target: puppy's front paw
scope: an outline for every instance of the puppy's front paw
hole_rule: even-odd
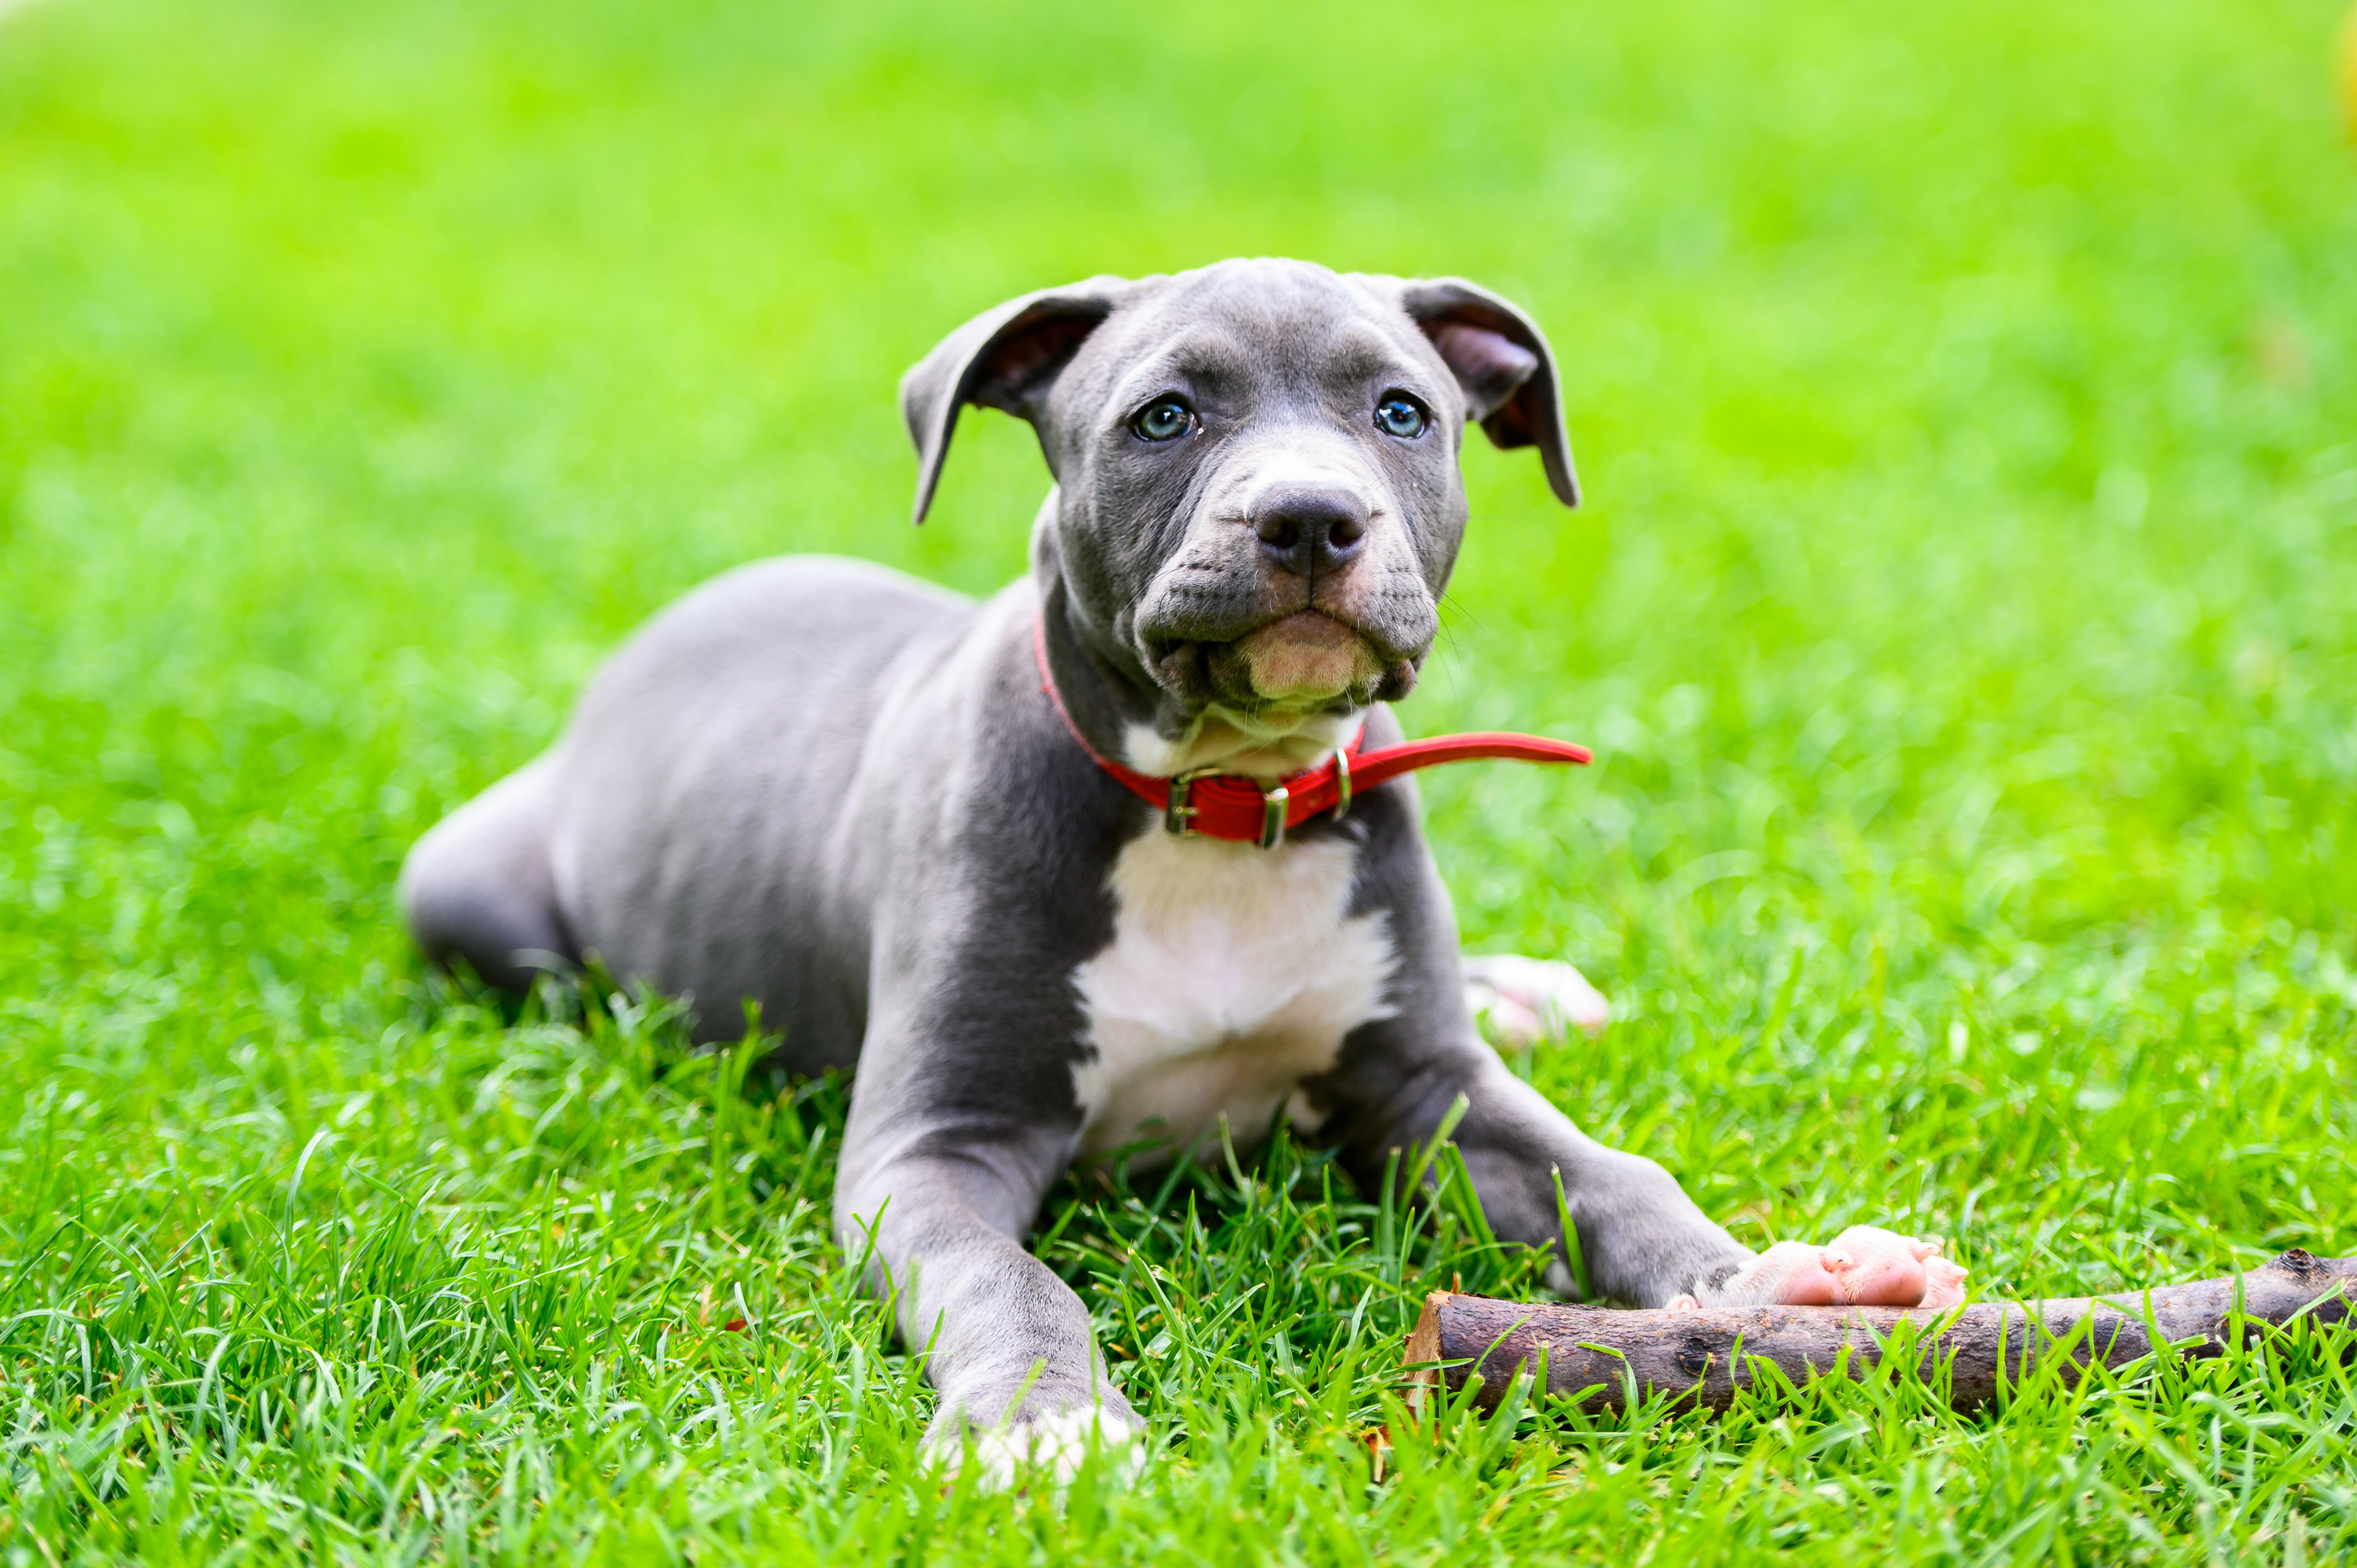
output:
[[[1710,1305],[1877,1305],[1944,1310],[1964,1301],[1966,1271],[1942,1255],[1944,1243],[1939,1237],[1913,1238],[1872,1227],[1852,1227],[1824,1247],[1792,1241],[1778,1242],[1709,1294]]]
[[[950,1477],[961,1474],[971,1456],[978,1483],[990,1489],[1009,1490],[1033,1478],[1059,1487],[1071,1482],[1092,1451],[1124,1475],[1133,1475],[1144,1465],[1143,1423],[1115,1393],[1105,1403],[1086,1400],[1059,1403],[1034,1397],[993,1423],[969,1418],[966,1405],[946,1402],[926,1434],[925,1448]]]
[[[1510,954],[1465,957],[1463,964],[1468,1008],[1503,1043],[1518,1047],[1531,1045],[1550,1035],[1561,1035],[1575,1027],[1591,1036],[1602,1031],[1611,1017],[1609,1002],[1570,964]]]

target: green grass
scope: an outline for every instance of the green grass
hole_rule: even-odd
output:
[[[744,1057],[691,1058],[659,1010],[504,1023],[428,985],[396,926],[391,880],[420,831],[549,740],[587,671],[640,618],[719,567],[781,549],[849,550],[981,592],[1016,574],[1043,477],[1019,425],[970,420],[931,523],[904,526],[913,467],[891,402],[898,372],[969,313],[1039,284],[1258,252],[1479,278],[1527,302],[1555,338],[1591,508],[1559,515],[1527,454],[1468,453],[1475,525],[1412,727],[1518,725],[1595,741],[1602,765],[1577,778],[1501,766],[1427,776],[1430,825],[1471,944],[1574,957],[1625,1010],[1603,1041],[1545,1047],[1521,1066],[1597,1134],[1658,1157],[1752,1242],[1884,1218],[1950,1235],[1984,1289],[2067,1292],[2220,1273],[2292,1244],[2351,1252],[2357,981],[2357,171],[2327,91],[2328,1],[1409,6],[945,6],[49,0],[0,24],[0,1561],[659,1559],[895,1562],[2322,1562],[2357,1543],[2357,1388],[2318,1342],[1956,1419],[1910,1383],[1764,1399],[1720,1424],[1448,1421],[1371,1482],[1362,1434],[1392,1416],[1397,1342],[1426,1288],[1531,1289],[1524,1262],[1482,1248],[1461,1201],[1405,1216],[1293,1149],[1151,1187],[1060,1188],[1040,1244],[1088,1301],[1160,1455],[1135,1487],[1090,1474],[1063,1499],[942,1488],[914,1455],[930,1404],[825,1235],[840,1086],[739,1089]]]

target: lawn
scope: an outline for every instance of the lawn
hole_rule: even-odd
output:
[[[767,1082],[743,1050],[693,1057],[662,1005],[613,999],[506,1019],[428,980],[401,934],[391,884],[405,847],[441,814],[550,741],[587,671],[643,616],[719,568],[779,550],[850,551],[980,593],[1015,575],[1044,479],[1028,431],[996,414],[969,420],[931,522],[913,532],[897,375],[966,316],[1033,285],[1260,252],[1482,280],[1529,305],[1554,338],[1590,505],[1561,514],[1529,455],[1468,449],[1474,525],[1410,729],[1523,726],[1593,742],[1600,766],[1577,775],[1501,765],[1426,775],[1429,825],[1470,947],[1573,958],[1621,1009],[1601,1040],[1549,1043],[1517,1064],[1596,1134],[1658,1157],[1749,1242],[1883,1219],[1948,1235],[1982,1291],[2068,1293],[2219,1273],[2291,1246],[2357,1251],[2357,168],[2329,90],[2337,0],[1502,5],[1479,8],[1032,5],[46,0],[0,21],[0,1561],[1501,1562],[2323,1562],[2357,1545],[2357,1381],[2316,1341],[1953,1417],[1911,1381],[1757,1401],[1725,1420],[1397,1423],[1397,1344],[1427,1288],[1539,1289],[1455,1197],[1413,1212],[1353,1189],[1318,1151],[1280,1146],[1154,1182],[1060,1187],[1037,1245],[1082,1291],[1157,1455],[1134,1486],[1092,1470],[1063,1498],[943,1487],[916,1455],[930,1403],[825,1230],[844,1086]],[[1363,1437],[1390,1421],[1398,1444],[1376,1482]]]

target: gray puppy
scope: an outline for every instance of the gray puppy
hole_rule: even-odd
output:
[[[1757,1257],[1709,1220],[1654,1162],[1599,1146],[1499,1060],[1469,1019],[1453,918],[1405,778],[1342,794],[1335,752],[1400,740],[1389,707],[1417,678],[1468,518],[1458,460],[1469,424],[1501,446],[1534,446],[1558,499],[1577,500],[1553,358],[1538,328],[1503,298],[1463,282],[1340,274],[1294,261],[1246,260],[1135,282],[1107,276],[1015,299],[957,330],[905,378],[901,403],[920,456],[917,517],[929,506],[963,405],[989,405],[1031,422],[1056,481],[1035,523],[1029,575],[981,605],[869,564],[807,557],[735,570],[660,615],[599,672],[557,745],[434,829],[411,854],[401,891],[420,946],[510,988],[596,953],[615,973],[697,1000],[699,1038],[732,1037],[754,998],[794,1072],[858,1067],[837,1184],[837,1236],[898,1298],[899,1326],[942,1394],[931,1439],[955,1455],[972,1431],[998,1468],[1140,1428],[1093,1347],[1083,1304],[1021,1244],[1047,1187],[1074,1162],[1157,1141],[1164,1155],[1228,1128],[1249,1138],[1283,1115],[1366,1181],[1466,1100],[1454,1136],[1501,1238],[1558,1250],[1557,1176],[1594,1288],[1626,1304],[1953,1300],[1960,1274],[1931,1241],[1861,1229],[1824,1248],[1788,1241]],[[1242,780],[1276,802],[1263,845],[1208,833],[1138,798]],[[1276,780],[1322,779],[1285,821]]]

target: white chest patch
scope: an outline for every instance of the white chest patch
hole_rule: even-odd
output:
[[[1094,1156],[1144,1140],[1192,1148],[1225,1117],[1239,1139],[1257,1139],[1299,1080],[1331,1068],[1345,1035],[1363,1023],[1392,1015],[1386,991],[1396,961],[1385,915],[1348,915],[1356,847],[1333,840],[1289,843],[1275,850],[1153,831],[1125,845],[1109,879],[1116,902],[1114,940],[1074,972],[1095,1055],[1074,1070],[1075,1091],[1083,1112],[1081,1154]]]

